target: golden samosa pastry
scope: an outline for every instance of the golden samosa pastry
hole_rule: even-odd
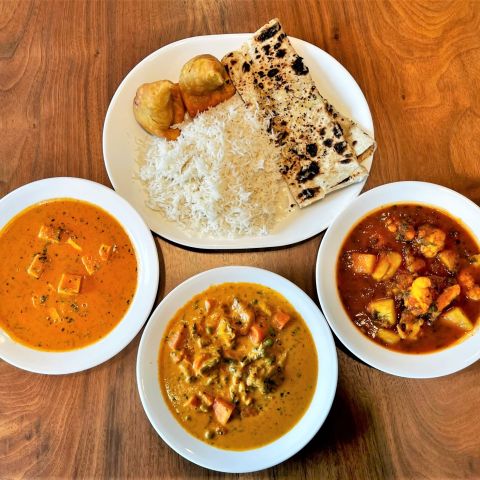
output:
[[[147,83],[140,86],[137,90],[133,105],[133,109],[136,120],[148,133],[171,140],[175,140],[182,133],[177,129],[171,128],[172,125],[180,123],[184,120],[185,110],[178,85],[166,80],[161,80],[151,83]]]
[[[192,118],[197,114],[217,105],[233,96],[236,91],[224,67],[220,61],[213,56],[208,54],[204,54],[195,57],[188,61],[182,68],[179,81],[179,87],[186,108],[189,114]]]

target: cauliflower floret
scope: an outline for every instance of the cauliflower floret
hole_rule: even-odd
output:
[[[418,277],[413,282],[408,291],[408,293],[404,300],[405,307],[415,316],[421,315],[427,313],[433,299],[432,296],[431,280],[427,277]]]
[[[421,253],[427,258],[433,258],[444,248],[446,235],[444,231],[429,224],[426,224],[419,227],[417,236],[416,240],[419,245]]]

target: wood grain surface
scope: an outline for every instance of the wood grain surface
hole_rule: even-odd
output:
[[[110,186],[102,158],[102,126],[108,103],[124,75],[146,55],[168,43],[194,35],[253,31],[272,17],[279,16],[289,34],[307,40],[332,54],[351,72],[363,90],[373,114],[378,150],[366,189],[395,180],[424,180],[447,185],[480,204],[480,1],[295,1],[190,0],[160,1],[0,1],[0,197],[30,181],[53,176],[81,176]],[[322,429],[302,451],[276,468],[244,476],[251,479],[424,478],[480,478],[480,362],[453,376],[432,380],[407,380],[384,374],[362,364],[338,344],[339,384],[332,410]],[[155,433],[142,409],[136,387],[135,364],[140,334],[126,349],[105,364],[80,374],[52,377],[27,373],[0,361],[0,478],[200,478],[221,478],[225,476],[193,465],[172,451]],[[315,259],[321,235],[299,244],[281,249],[237,252],[204,252],[182,248],[156,237],[161,259],[161,281],[158,300],[190,275],[219,265],[252,265],[270,269],[292,280],[316,301],[314,274]]]

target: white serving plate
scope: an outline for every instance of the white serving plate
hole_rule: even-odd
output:
[[[197,54],[208,53],[220,58],[227,52],[238,49],[252,34],[227,34],[188,38],[165,46],[148,56],[132,69],[119,86],[112,99],[106,115],[103,133],[103,151],[105,164],[110,180],[116,191],[130,202],[143,217],[152,230],[166,239],[186,246],[207,249],[239,249],[277,247],[302,241],[321,232],[329,226],[334,217],[352,201],[362,190],[364,182],[358,183],[328,195],[326,198],[302,210],[298,208],[266,236],[247,236],[235,239],[206,237],[186,232],[175,223],[165,219],[162,214],[146,207],[146,195],[139,180],[135,178],[138,141],[150,138],[135,120],[132,109],[133,99],[138,87],[143,83],[166,79],[177,82],[183,64]],[[320,91],[340,112],[356,121],[369,133],[373,135],[373,123],[369,108],[361,89],[346,69],[328,53],[305,41],[290,37],[293,46],[304,59]],[[371,161],[365,165],[370,170]]]
[[[480,358],[480,338],[478,323],[476,328],[461,341],[445,349],[433,353],[409,354],[392,351],[368,339],[352,322],[345,311],[338,294],[336,278],[336,267],[339,252],[348,233],[360,220],[374,210],[397,203],[418,203],[444,210],[467,226],[480,245],[480,208],[474,203],[460,194],[443,186],[422,182],[409,181],[386,184],[371,190],[363,194],[337,217],[326,233],[319,248],[316,267],[317,292],[325,316],[335,334],[346,347],[359,358],[368,364],[380,370],[397,376],[413,378],[432,378],[450,374],[465,368]]]
[[[159,269],[157,249],[150,231],[140,216],[129,203],[112,190],[100,184],[79,178],[61,177],[36,181],[15,190],[0,200],[0,230],[17,214],[30,206],[49,199],[64,198],[83,200],[100,207],[114,217],[122,226],[128,235],[135,249],[138,265],[138,279],[135,295],[125,316],[109,334],[97,342],[80,349],[62,352],[48,352],[29,348],[15,341],[0,327],[0,358],[17,367],[33,372],[47,374],[67,374],[88,369],[106,361],[126,347],[139,331],[148,317],[156,297],[159,278]]]
[[[221,472],[240,473],[255,471],[267,468],[282,462],[293,455],[306,445],[321,427],[331,407],[335,394],[338,376],[337,355],[332,335],[324,318],[316,305],[300,288],[277,274],[259,268],[234,266],[217,268],[203,272],[185,281],[166,296],[153,313],[142,335],[137,360],[137,382],[141,400],[146,413],[152,425],[165,442],[178,453],[192,462],[204,467]],[[215,448],[190,435],[177,421],[170,411],[161,392],[159,382],[158,360],[161,341],[167,325],[176,312],[195,295],[215,284],[221,284],[226,282],[247,282],[256,283],[270,287],[285,296],[304,319],[311,332],[317,349],[319,370],[316,389],[311,403],[307,411],[293,429],[277,440],[263,447],[246,451],[232,451]]]

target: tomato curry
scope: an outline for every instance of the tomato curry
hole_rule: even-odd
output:
[[[3,254],[0,267],[0,326],[15,340],[33,348],[52,351],[64,351],[83,347],[104,337],[118,324],[127,311],[135,293],[137,281],[137,262],[135,252],[128,235],[115,219],[98,207],[86,202],[70,199],[58,199],[37,204],[19,213],[0,231],[0,250]]]
[[[391,349],[407,353],[425,353],[444,348],[466,337],[474,328],[480,316],[480,248],[476,241],[464,226],[445,212],[424,205],[400,204],[385,207],[370,214],[360,221],[348,235],[341,249],[337,266],[337,282],[339,295],[347,313],[356,326],[371,339]]]
[[[303,319],[283,296],[268,287],[249,283],[226,283],[213,286],[194,297],[178,311],[168,325],[159,353],[159,372],[161,389],[168,406],[182,426],[194,436],[219,448],[238,450],[252,449],[270,443],[290,430],[301,418],[310,404],[316,385],[318,367],[316,349],[311,335]]]

